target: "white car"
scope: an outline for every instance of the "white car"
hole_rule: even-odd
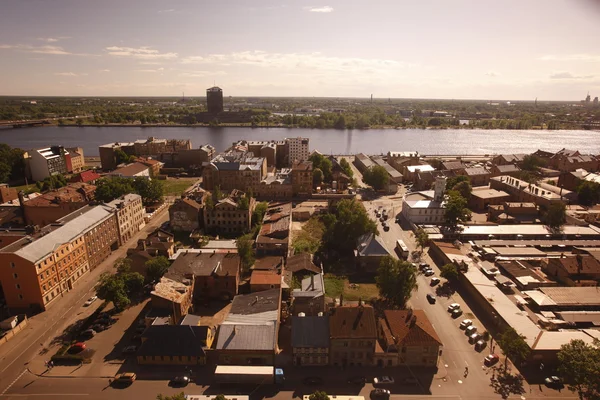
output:
[[[375,377],[373,381],[374,384],[393,384],[394,382],[394,378],[390,376],[383,376],[379,377]]]
[[[97,300],[99,298],[96,296],[92,296],[94,297],[90,297],[84,304],[84,306],[88,307],[89,306]]]
[[[436,277],[432,278],[431,277],[430,286],[435,286],[440,283],[440,279]]]
[[[466,329],[470,326],[472,325],[472,320],[468,319],[464,319],[460,324],[460,329]]]
[[[453,303],[449,305],[447,309],[448,312],[452,312],[452,311],[460,309],[460,304],[457,303]]]

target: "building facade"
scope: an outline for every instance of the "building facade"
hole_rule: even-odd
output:
[[[120,245],[124,244],[128,241],[145,226],[144,215],[145,217],[145,210],[142,204],[142,197],[136,194],[127,194],[107,204],[117,209],[117,221],[119,232],[119,239]]]
[[[214,86],[206,90],[207,104],[207,111],[212,114],[217,114],[223,112],[224,108],[223,103],[223,92],[221,88]]]
[[[309,148],[309,138],[295,137],[297,138],[286,138],[286,144],[288,148],[288,155],[289,165],[292,166],[296,162],[307,161],[310,155]]]
[[[41,149],[33,150],[27,153],[29,168],[31,172],[31,178],[35,181],[41,181],[50,176],[60,174],[65,174],[72,170],[69,152],[62,146],[52,146],[50,147]]]
[[[203,221],[203,206],[199,203],[192,199],[183,198],[185,199],[177,199],[173,205],[169,209],[169,219],[171,228],[175,231],[192,232],[200,228],[201,224]]]
[[[26,224],[42,227],[54,222],[88,204],[94,200],[94,194],[97,186],[84,183],[71,183],[64,187],[55,190],[49,191],[37,197],[26,200],[25,196],[19,193],[19,196],[24,217]]]
[[[79,147],[74,147],[72,148],[67,148],[70,157],[71,163],[71,171],[68,172],[77,173],[82,171],[85,165],[84,155],[83,148]]]
[[[220,200],[212,207],[205,207],[203,211],[204,227],[207,232],[211,232],[227,234],[241,234],[249,231],[252,223],[251,218],[255,207],[256,201],[253,197],[248,198],[242,191],[233,190],[228,197]]]
[[[309,195],[312,193],[313,181],[313,166],[312,162],[308,161],[304,161],[302,162],[295,162],[292,166],[291,177],[292,175],[292,184],[293,194],[297,196],[302,195]]]
[[[330,345],[329,360],[331,365],[344,367],[349,366],[370,366],[374,364],[374,359],[377,336],[377,332],[375,316],[373,307],[361,305],[355,307],[351,306],[342,306],[332,309],[329,317],[330,339]]]

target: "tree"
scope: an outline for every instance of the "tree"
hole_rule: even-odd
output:
[[[363,181],[374,188],[376,190],[382,190],[388,188],[389,179],[389,175],[386,169],[381,166],[377,165],[369,168],[363,175]]]
[[[323,180],[326,182],[331,182],[332,178],[332,162],[326,157],[319,153],[315,152],[309,157],[309,161],[313,162],[313,169],[320,169],[323,174]]]
[[[460,193],[462,197],[464,197],[467,201],[471,197],[472,187],[469,181],[462,181],[458,183],[451,189]]]
[[[547,209],[544,218],[546,223],[552,230],[559,231],[566,222],[566,207],[565,203],[561,202],[552,202]]]
[[[534,171],[541,167],[545,166],[546,162],[542,159],[534,155],[525,155],[521,164],[521,168],[524,170],[530,171]]]
[[[322,243],[323,233],[324,235],[325,226],[321,220],[317,217],[311,217],[302,228],[299,233],[295,235],[292,244],[295,254],[302,253],[306,253],[315,254],[319,249]]]
[[[358,238],[365,234],[370,233],[377,234],[377,226],[375,222],[370,219],[362,203],[354,199],[343,199],[336,204],[331,213],[326,214],[321,218],[325,226],[325,232],[323,236],[323,240],[325,248],[334,249],[350,256],[356,247]]]
[[[145,266],[147,270],[146,274],[148,281],[159,281],[162,276],[167,272],[170,266],[170,262],[166,257],[162,256],[158,256],[145,262]]]
[[[309,400],[330,400],[330,398],[325,391],[316,391],[309,396]]]
[[[109,202],[126,194],[135,192],[133,185],[133,180],[131,179],[119,177],[106,177],[98,180],[96,184],[95,199],[104,202]]]
[[[97,296],[102,299],[113,303],[116,309],[122,310],[130,304],[130,300],[127,294],[124,280],[117,275],[115,275],[105,272],[100,277],[99,283],[96,288]]]
[[[240,255],[242,271],[247,272],[254,263],[255,259],[255,254],[253,246],[253,242],[252,238],[250,234],[246,234],[238,238],[236,243],[239,257]]]
[[[588,181],[583,181],[577,186],[578,199],[581,204],[587,206],[592,206],[600,202],[600,184],[594,182]]]
[[[596,399],[600,398],[600,350],[598,341],[591,345],[587,344],[581,340],[576,339],[567,344],[562,345],[558,355],[559,365],[558,369],[560,374],[568,385],[568,389],[573,392],[577,392],[580,399]]]
[[[4,143],[0,143],[0,183],[4,183],[10,180],[22,179],[25,175],[25,168],[24,151],[18,148],[12,148]]]
[[[315,186],[319,186],[323,182],[324,176],[324,175],[321,169],[319,168],[315,168],[313,171],[313,185]]]
[[[218,394],[220,395],[215,396],[215,400],[230,400],[223,395],[224,394]]]
[[[530,346],[525,342],[526,337],[517,333],[515,329],[509,326],[499,338],[498,343],[506,357],[511,359],[515,363],[521,363],[527,359],[530,351]],[[507,367],[507,359],[505,359],[505,370]]]
[[[141,177],[136,177],[133,181],[133,187],[136,193],[142,197],[142,202],[145,204],[149,204],[161,202],[163,197],[164,191],[164,187],[162,182],[156,179],[149,179]]]
[[[340,167],[341,167],[344,172],[349,178],[353,178],[353,171],[349,163],[346,159],[347,158],[341,158],[341,159],[339,162]]]
[[[249,208],[250,202],[248,197],[247,196],[243,196],[239,198],[238,203],[238,209],[243,210],[248,210]]]
[[[260,202],[258,203],[257,203],[254,210],[252,214],[252,225],[255,226],[262,223],[264,216],[268,209],[268,203],[266,202]]]
[[[422,228],[418,228],[416,232],[414,234],[415,240],[417,244],[421,249],[422,253],[423,252],[425,247],[427,247],[430,241],[429,237],[426,231]]]
[[[186,398],[184,392],[183,392],[170,396],[163,395],[161,394],[157,395],[156,399],[159,400],[185,400]],[[215,397],[215,400],[223,400],[227,400],[223,395],[219,395]],[[223,396],[221,399],[219,397],[219,396]]]
[[[451,230],[456,230],[459,223],[463,223],[469,221],[471,218],[471,211],[467,207],[467,201],[458,191],[450,191],[446,193],[445,206],[445,221]]]
[[[395,259],[389,256],[385,256],[381,261],[375,281],[381,296],[388,300],[390,303],[399,308],[405,308],[407,302],[410,298],[413,291],[417,289],[417,285],[415,269],[411,263]]]
[[[458,183],[463,182],[469,182],[469,180],[467,176],[461,175],[457,175],[459,176],[452,177],[447,179],[446,184],[446,191],[453,190],[453,189]]]
[[[341,113],[334,124],[334,128],[337,129],[346,129],[346,122],[345,118],[343,114],[342,115]]]
[[[40,191],[44,192],[45,191],[57,189],[66,186],[68,182],[65,177],[61,173],[56,175],[52,175],[47,177],[42,181],[36,182],[36,185]]]
[[[448,280],[449,281],[454,281],[459,278],[458,277],[458,273],[459,275],[458,269],[455,264],[451,263],[448,263],[440,268],[440,276]]]
[[[116,149],[114,152],[116,164],[118,165],[120,164],[132,162],[132,160],[136,157],[128,155],[121,149]]]

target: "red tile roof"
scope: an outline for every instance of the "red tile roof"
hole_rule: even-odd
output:
[[[385,319],[396,342],[400,345],[413,346],[443,344],[423,310],[413,310],[411,315],[411,310],[384,310]]]
[[[361,338],[376,339],[377,335],[377,331],[374,311],[372,307],[368,306],[342,306],[333,309],[329,320],[330,324],[330,334],[332,339],[355,338]]]
[[[250,286],[257,285],[272,285],[276,286],[281,285],[281,276],[274,270],[254,270],[251,275],[250,282]]]
[[[92,182],[102,177],[93,170],[86,170],[76,175],[71,178],[71,182],[83,182],[85,183]]]

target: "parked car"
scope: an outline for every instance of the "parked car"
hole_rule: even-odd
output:
[[[323,383],[323,379],[321,377],[313,376],[311,377],[307,377],[302,381],[307,385],[319,385]]]
[[[80,352],[86,349],[86,344],[81,342],[78,342],[74,344],[68,349],[68,353],[73,354],[79,353]]]
[[[419,268],[422,272],[423,271],[427,269],[431,269],[429,264],[424,262],[423,262],[419,264]]]
[[[401,220],[400,216],[399,216],[395,218],[395,221],[398,225],[401,221]]]
[[[435,286],[440,283],[440,279],[436,277],[432,278],[431,277],[430,286]]]
[[[499,363],[499,356],[495,354],[490,354],[484,358],[484,365],[489,366],[495,365],[498,361]]]
[[[460,309],[460,304],[456,303],[453,303],[448,306],[447,311],[451,313],[455,310]]]
[[[97,300],[98,298],[97,296],[93,296],[89,298],[84,304],[84,306],[88,307],[89,306]]]
[[[126,372],[124,373],[118,374],[115,376],[114,383],[119,384],[129,384],[133,383],[136,379],[137,377],[135,373],[131,372]]]
[[[362,376],[355,376],[357,377],[353,377],[349,378],[347,382],[350,384],[360,385],[364,385],[366,382],[366,378]]]
[[[105,330],[109,327],[106,325],[100,324],[96,324],[92,326],[92,329],[97,332],[100,332]]]
[[[390,230],[390,227],[386,224],[383,225],[383,230],[386,232]]]
[[[426,297],[429,303],[431,304],[435,304],[436,302],[436,297],[431,294],[427,294]]]
[[[425,270],[424,270],[423,274],[427,277],[434,275],[434,271],[431,269],[427,269]]]
[[[190,377],[184,375],[182,376],[177,376],[173,378],[170,382],[171,386],[179,386],[177,387],[187,386],[190,382],[191,381]]]
[[[470,326],[472,325],[472,320],[468,319],[464,319],[460,324],[459,328],[464,330],[466,329]]]
[[[126,346],[122,351],[123,354],[135,354],[137,350],[137,346],[133,345],[128,345],[130,346]]]
[[[475,345],[475,350],[477,351],[481,351],[487,346],[487,342],[483,340],[478,340]]]
[[[455,319],[459,317],[463,314],[463,312],[460,308],[452,311],[451,314],[452,318],[456,318]]]
[[[468,336],[469,336],[477,332],[477,327],[473,325],[469,325],[465,330],[465,334]]]
[[[390,395],[391,394],[389,390],[380,388],[375,388],[377,389],[373,389],[370,393],[370,397],[373,399],[389,399]]]
[[[469,336],[469,342],[470,344],[474,344],[479,341],[482,337],[481,334],[477,333],[473,333],[473,334]]]
[[[373,382],[375,385],[378,384],[392,384],[395,382],[393,377],[389,376],[380,376],[382,377],[378,377],[374,378]]]
[[[557,376],[551,376],[546,378],[545,378],[544,382],[547,387],[554,388],[561,388],[563,385],[562,380]]]
[[[87,338],[88,339],[92,338],[96,335],[96,331],[92,329],[88,329],[84,331],[83,331],[80,336],[83,338]]]

